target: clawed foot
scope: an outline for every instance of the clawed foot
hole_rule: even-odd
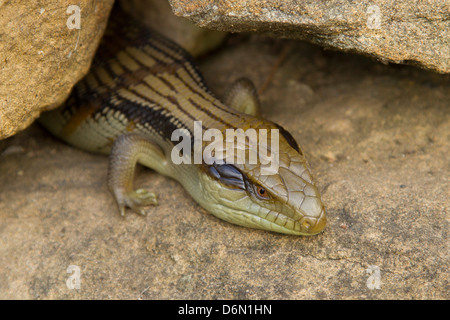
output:
[[[151,205],[157,205],[157,197],[155,193],[151,193],[144,189],[139,189],[126,193],[116,192],[115,194],[121,216],[125,216],[125,211],[127,207],[131,209],[135,212],[141,215],[146,215],[144,208]]]

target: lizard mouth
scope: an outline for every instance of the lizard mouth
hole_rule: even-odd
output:
[[[252,214],[246,211],[221,205],[221,213],[212,213],[216,216],[231,223],[247,227],[272,231],[285,234],[298,235],[314,235],[320,233],[326,227],[326,214],[324,206],[319,216],[317,217],[304,216],[299,220],[295,220],[280,213],[275,211],[268,211],[267,214],[261,215]]]

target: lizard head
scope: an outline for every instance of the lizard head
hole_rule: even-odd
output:
[[[262,125],[257,126],[256,131],[266,129],[266,136],[268,143],[261,148],[259,144],[256,153],[259,157],[257,163],[251,163],[251,155],[255,150],[255,145],[250,143],[251,139],[246,139],[236,142],[233,148],[235,152],[232,158],[228,157],[223,161],[206,166],[206,174],[201,175],[204,201],[197,199],[201,204],[212,213],[222,219],[238,225],[289,234],[300,235],[312,235],[321,232],[326,224],[326,213],[319,192],[310,172],[307,162],[302,151],[291,135],[281,127],[265,120]],[[244,150],[246,161],[239,161],[239,150]],[[231,149],[225,147],[226,152]]]

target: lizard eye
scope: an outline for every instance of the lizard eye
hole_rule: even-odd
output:
[[[254,187],[257,197],[263,200],[267,200],[271,198],[271,197],[267,191],[262,187],[261,186],[257,186],[255,185]]]

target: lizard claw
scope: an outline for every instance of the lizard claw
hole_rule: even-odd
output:
[[[141,215],[145,216],[146,214],[144,207],[152,205],[157,205],[157,197],[155,193],[151,193],[144,189],[139,189],[126,193],[121,193],[119,192],[115,194],[121,216],[125,216],[125,211],[127,207],[131,209],[135,212]]]

